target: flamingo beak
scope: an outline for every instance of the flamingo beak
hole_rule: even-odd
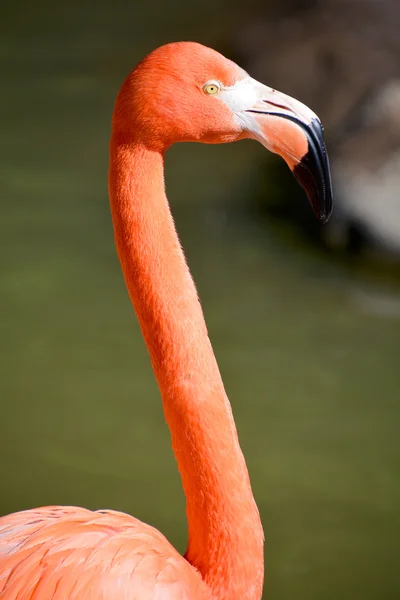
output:
[[[333,197],[329,162],[325,144],[322,124],[316,114],[300,102],[288,96],[254,81],[257,85],[257,100],[253,106],[245,109],[247,130],[251,137],[255,138],[271,151],[280,155],[286,162],[296,178],[307,194],[311,206],[318,219],[323,223],[327,223],[332,211]]]

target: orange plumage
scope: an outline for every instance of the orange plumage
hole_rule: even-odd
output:
[[[184,141],[219,143],[253,137],[283,156],[304,187],[311,185],[310,199],[317,214],[325,220],[331,206],[329,169],[320,124],[316,116],[304,105],[251,79],[242,69],[213,50],[194,43],[180,43],[163,46],[147,56],[125,80],[117,99],[113,117],[110,151],[109,190],[116,245],[129,294],[138,317],[159,387],[185,494],[189,536],[188,550],[183,558],[157,530],[127,515],[111,511],[92,511],[71,507],[48,507],[21,512],[0,518],[0,600],[260,600],[263,582],[263,532],[230,407],[211,346],[198,297],[177,236],[164,189],[164,153],[173,142]],[[306,171],[295,171],[306,158]]]
[[[9,515],[1,520],[0,549],[1,564],[0,573],[0,597],[8,600],[15,599],[94,600],[104,598],[118,600],[137,599],[146,600],[171,597],[180,599],[199,598],[209,598],[208,590],[198,574],[157,530],[125,514],[112,511],[93,511],[72,507],[47,507]]]

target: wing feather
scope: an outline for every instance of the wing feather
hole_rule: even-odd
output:
[[[13,514],[0,519],[0,600],[100,600],[210,600],[210,593],[196,570],[177,552],[160,532],[128,515],[114,511],[93,511],[72,507],[47,507]]]

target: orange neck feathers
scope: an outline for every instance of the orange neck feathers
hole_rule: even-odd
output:
[[[240,448],[229,402],[226,395],[208,335],[197,293],[178,240],[164,188],[164,168],[163,151],[152,150],[136,140],[126,142],[114,128],[110,152],[109,189],[117,250],[130,296],[136,312],[161,392],[166,419],[171,432],[172,442],[186,497],[189,540],[186,558],[200,573],[210,588],[213,598],[235,600],[257,600],[261,597],[263,580],[263,533],[258,511],[252,493],[246,465]]]

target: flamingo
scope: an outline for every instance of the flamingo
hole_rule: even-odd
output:
[[[282,156],[306,191],[317,218],[326,222],[332,210],[331,179],[321,124],[317,116],[302,103],[252,79],[244,70],[212,49],[190,41],[167,44],[148,54],[126,78],[118,95],[113,113],[110,149],[109,192],[117,251],[128,289],[149,353],[159,387],[185,494],[188,526],[188,550],[182,557],[159,531],[124,513],[108,510],[89,511],[83,508],[50,506],[16,513],[0,518],[0,600],[178,600],[260,600],[264,580],[263,530],[233,418],[207,331],[199,300],[180,245],[165,194],[163,164],[165,150],[175,142],[225,143],[248,138],[259,140],[266,148]]]

